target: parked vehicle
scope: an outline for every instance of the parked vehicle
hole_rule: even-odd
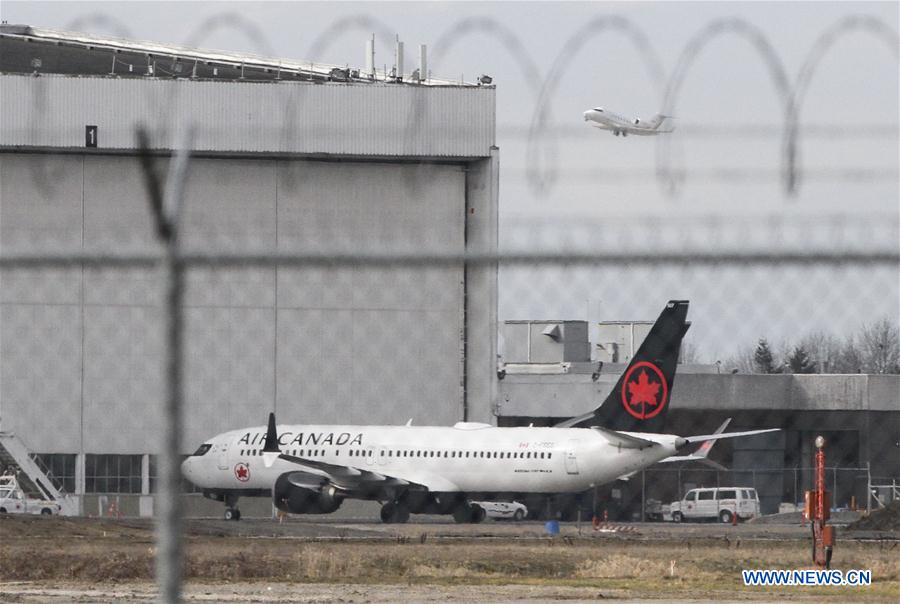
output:
[[[12,513],[50,515],[55,515],[60,513],[61,506],[54,501],[39,499],[28,498],[19,486],[15,476],[11,475],[0,476],[0,514]]]
[[[688,491],[682,500],[674,502],[669,506],[673,522],[680,522],[688,520],[717,519],[724,523],[731,523],[736,515],[738,519],[745,520],[759,515],[759,499],[755,488],[737,487],[723,487],[721,488],[699,488]]]
[[[484,509],[487,517],[497,519],[510,519],[518,521],[523,520],[527,515],[528,511],[525,505],[514,501],[510,502],[480,501],[471,503],[479,506]]]

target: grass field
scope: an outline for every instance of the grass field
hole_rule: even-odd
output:
[[[188,537],[184,572],[187,584],[230,586],[226,591],[236,586],[314,584],[332,594],[327,585],[390,590],[390,586],[431,590],[451,599],[477,586],[503,600],[532,599],[532,592],[541,598],[590,599],[598,597],[669,599],[824,599],[844,601],[862,599],[900,601],[900,546],[896,540],[840,541],[835,550],[833,569],[872,569],[873,584],[868,587],[810,587],[772,588],[744,587],[740,570],[810,568],[808,539],[770,540],[727,538],[654,539],[588,536],[559,538],[464,537],[442,538],[426,525],[418,538],[407,537],[327,540],[217,535],[195,535]],[[27,525],[7,520],[0,522],[3,545],[0,551],[0,592],[23,595],[22,588],[52,589],[61,585],[149,586],[152,591],[155,549],[152,531],[110,521]],[[501,597],[495,588],[514,594]],[[362,597],[360,601],[380,601],[374,597]],[[315,601],[330,601],[332,596],[324,596]]]

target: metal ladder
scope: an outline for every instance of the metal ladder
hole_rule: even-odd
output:
[[[7,473],[14,472],[20,487],[27,496],[60,503],[62,515],[77,515],[78,509],[77,501],[73,498],[66,496],[61,486],[57,485],[37,458],[30,453],[19,437],[11,432],[0,432],[0,467]]]

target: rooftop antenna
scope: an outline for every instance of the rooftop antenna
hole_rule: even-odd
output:
[[[419,47],[419,78],[418,78],[420,82],[427,79],[428,74],[427,67],[427,46],[424,44],[420,44]]]
[[[366,41],[366,75],[371,79],[375,79],[375,61],[374,63],[375,55],[375,35],[372,34],[371,38]]]
[[[404,50],[404,43],[399,39],[399,35],[396,36],[395,55],[396,72],[395,74],[397,81],[402,81],[404,72],[404,56],[403,58]]]

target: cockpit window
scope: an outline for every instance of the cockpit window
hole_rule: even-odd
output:
[[[602,107],[598,107],[598,108],[593,109],[598,112],[602,112],[604,111]]]
[[[197,449],[193,455],[194,456],[201,456],[208,452],[212,446],[211,444],[203,444]]]

